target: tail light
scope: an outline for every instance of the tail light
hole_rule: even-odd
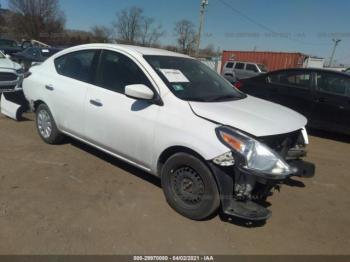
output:
[[[238,90],[239,89],[243,87],[243,83],[239,81],[237,81],[236,83],[235,81],[234,88],[235,86]]]

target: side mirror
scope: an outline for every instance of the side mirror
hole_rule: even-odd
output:
[[[129,85],[125,87],[125,95],[132,98],[142,100],[151,100],[153,99],[155,95],[153,91],[148,87],[146,85],[140,84],[135,84],[133,85]]]
[[[8,59],[12,58],[11,57],[10,55],[6,54],[5,53],[5,57]]]

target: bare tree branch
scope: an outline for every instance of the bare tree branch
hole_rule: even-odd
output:
[[[182,52],[185,53],[189,54],[193,49],[196,42],[196,33],[194,24],[190,21],[185,19],[176,23],[175,28],[174,30],[177,37],[177,41]]]

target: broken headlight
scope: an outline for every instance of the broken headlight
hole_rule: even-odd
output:
[[[250,171],[254,171],[260,175],[264,174],[270,177],[278,178],[282,176],[287,176],[294,173],[296,171],[288,165],[284,159],[283,159],[275,152],[266,145],[246,135],[241,132],[228,127],[219,127],[216,131],[217,135],[221,142],[229,148],[235,153],[239,154],[244,160],[244,163],[240,163],[242,168]]]

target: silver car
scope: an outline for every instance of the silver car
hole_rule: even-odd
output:
[[[12,92],[23,89],[21,88],[22,84],[24,71],[20,65],[10,60],[8,56],[3,54],[4,53],[0,52],[0,93],[8,92]]]
[[[251,78],[264,73],[267,73],[268,71],[265,65],[257,63],[246,62],[234,61],[229,61],[225,63],[223,70],[223,75],[226,79],[232,83],[233,83],[241,79]]]

